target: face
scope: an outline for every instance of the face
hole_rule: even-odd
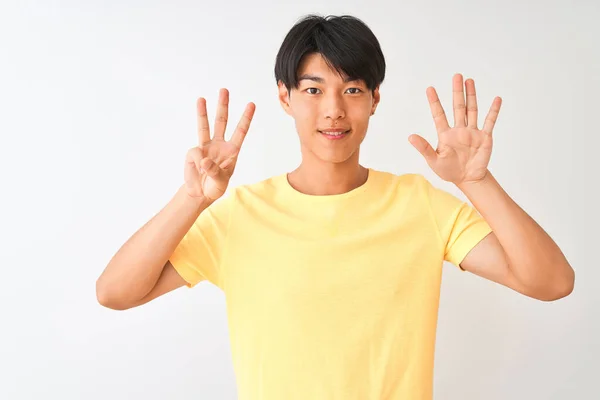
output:
[[[279,99],[284,110],[294,118],[302,149],[303,162],[317,160],[333,163],[354,162],[358,163],[358,150],[366,134],[370,117],[374,112],[379,100],[379,87],[372,92],[362,80],[349,81],[328,66],[320,54],[310,54],[305,57],[298,70],[299,86],[289,93],[283,83],[279,82]],[[332,129],[343,130],[334,135],[325,133]]]

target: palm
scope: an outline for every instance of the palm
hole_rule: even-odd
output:
[[[189,196],[196,198],[203,198],[212,202],[222,196],[225,192],[236,165],[239,152],[250,125],[256,107],[253,103],[249,103],[230,140],[225,141],[225,134],[228,117],[228,108],[229,94],[226,89],[221,89],[214,130],[214,138],[210,138],[210,129],[207,117],[206,102],[203,98],[198,99],[197,105],[198,133],[199,146],[190,150],[186,159],[186,166],[184,172],[184,177]]]
[[[225,193],[227,187],[228,181],[209,176],[205,171],[199,171],[189,167],[185,172],[185,181],[189,188],[191,188],[196,197],[203,195],[212,200],[219,198]],[[200,148],[204,157],[210,160],[218,166],[224,165],[225,161],[230,160],[236,160],[240,149],[232,143],[216,139],[203,144]],[[231,177],[236,163],[221,168],[225,176]]]
[[[434,88],[428,88],[427,95],[438,135],[438,144],[435,150],[426,140],[417,135],[411,135],[409,139],[413,145],[425,158],[428,164],[437,175],[444,180],[457,184],[479,181],[485,177],[491,156],[493,140],[492,133],[502,101],[498,96],[494,101],[487,116],[482,130],[477,129],[477,105],[474,81],[467,79],[466,86],[467,90],[466,105],[463,88],[463,77],[458,73],[453,79],[454,127],[450,127],[440,101]]]
[[[475,181],[482,178],[485,174],[490,160],[492,147],[492,140],[490,135],[487,135],[477,130],[467,128],[457,129],[445,131],[440,134],[437,149],[438,157],[435,163],[435,170],[442,179],[451,182]]]

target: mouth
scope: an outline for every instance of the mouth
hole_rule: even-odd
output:
[[[326,138],[330,140],[337,140],[341,139],[345,137],[349,134],[351,130],[332,130],[320,131],[321,130],[317,131]]]

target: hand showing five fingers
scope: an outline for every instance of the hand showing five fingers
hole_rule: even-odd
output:
[[[200,97],[197,101],[197,112],[199,145],[189,150],[186,156],[184,172],[185,185],[189,196],[211,204],[225,193],[231,177],[235,168],[239,152],[252,120],[255,109],[255,103],[248,103],[244,112],[230,140],[225,141],[225,134],[228,118],[229,93],[226,88],[220,90],[213,138],[210,137],[210,129],[207,116],[206,100]]]
[[[453,78],[453,93],[454,127],[450,127],[444,111],[435,89],[431,86],[427,90],[427,96],[438,135],[438,144],[435,150],[425,139],[416,134],[410,135],[409,141],[424,157],[427,163],[440,178],[458,185],[480,181],[487,175],[489,162],[492,150],[492,132],[498,116],[502,100],[499,96],[495,98],[487,115],[482,130],[478,130],[477,121],[478,111],[474,81],[470,79],[465,82],[466,90],[466,105],[463,87],[463,75],[455,74]]]

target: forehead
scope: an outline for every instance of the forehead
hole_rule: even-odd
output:
[[[329,66],[323,56],[317,53],[313,53],[304,57],[298,68],[298,79],[306,78],[310,78],[311,81],[334,82],[348,82],[349,80],[348,76],[342,73],[341,75],[334,69]]]

